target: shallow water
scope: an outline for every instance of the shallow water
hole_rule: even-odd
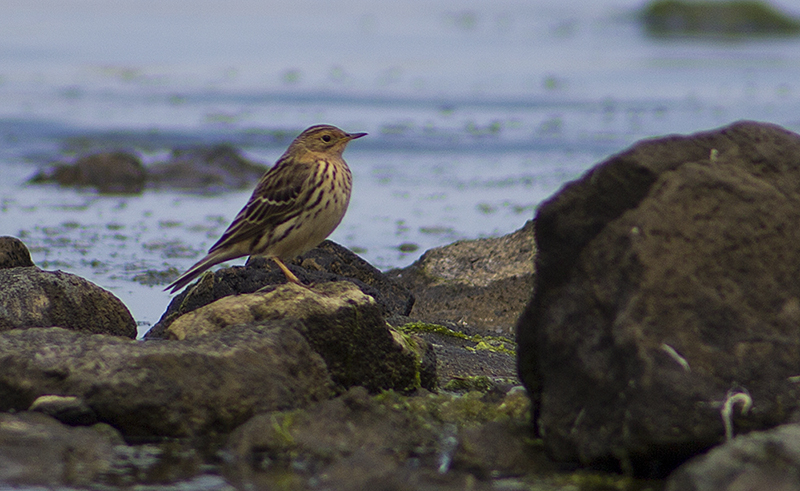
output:
[[[619,0],[583,1],[428,2],[402,1],[379,5],[364,1],[333,3],[199,0],[190,4],[176,0],[126,2],[41,0],[0,2],[0,169],[0,234],[22,237],[40,267],[74,272],[114,292],[129,306],[143,333],[163,312],[170,298],[159,286],[137,281],[146,270],[186,269],[214,242],[249,196],[249,190],[207,196],[152,190],[138,196],[99,196],[91,192],[23,185],[39,167],[97,148],[126,148],[138,151],[147,164],[164,158],[171,147],[230,141],[254,160],[272,164],[300,129],[323,122],[371,135],[352,143],[345,154],[355,177],[350,211],[332,237],[383,270],[408,265],[427,249],[459,239],[505,234],[521,227],[541,201],[596,163],[642,138],[710,129],[744,118],[773,122],[800,131],[800,40],[787,39],[728,42],[650,39],[644,35],[633,14],[640,2]],[[789,10],[797,7],[787,1],[774,3]]]

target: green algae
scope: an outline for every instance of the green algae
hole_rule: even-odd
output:
[[[441,387],[442,390],[450,392],[457,392],[461,393],[468,392],[479,392],[486,393],[499,386],[497,384],[504,384],[507,386],[514,386],[520,382],[515,379],[492,378],[483,375],[477,376],[455,376],[449,380],[446,384]]]
[[[175,278],[180,273],[175,267],[171,267],[166,270],[159,271],[150,269],[133,276],[132,280],[140,284],[148,286],[156,286],[161,285]]]
[[[488,392],[491,388],[495,386],[494,382],[488,377],[481,375],[482,376],[460,377],[455,377],[448,381],[442,388],[443,390],[451,392],[467,392],[471,391]]]
[[[497,336],[479,335],[468,335],[462,332],[454,330],[442,325],[420,322],[412,322],[396,328],[402,332],[411,333],[430,333],[454,338],[466,341],[474,344],[474,346],[465,346],[465,349],[472,351],[486,350],[494,353],[499,353],[514,357],[516,354],[516,344],[507,338]]]
[[[370,396],[364,388],[354,388],[339,398],[300,409],[276,412],[260,416],[262,423],[248,423],[240,430],[239,437],[229,449],[238,456],[239,463],[270,476],[270,482],[276,485],[275,477],[305,484],[329,479],[334,475],[356,488],[358,483],[381,474],[403,476],[411,467],[420,481],[444,486],[440,489],[462,489],[457,482],[486,483],[493,489],[597,491],[657,491],[664,482],[639,480],[623,475],[586,470],[565,471],[547,458],[544,442],[530,432],[530,402],[524,390],[520,387],[512,389],[498,400],[476,391],[463,394],[418,392],[410,396],[391,390]],[[365,447],[371,456],[380,455],[378,461],[364,456]],[[478,485],[475,489],[489,489]]]
[[[420,339],[415,336],[399,330],[393,327],[387,323],[387,327],[392,333],[395,340],[414,356],[414,377],[412,383],[403,390],[405,392],[411,392],[422,387],[422,375],[423,349],[419,344]]]
[[[511,389],[501,401],[497,402],[486,401],[484,392],[478,391],[471,391],[464,394],[446,393],[430,393],[409,397],[394,391],[385,391],[372,397],[376,402],[390,409],[405,412],[428,424],[454,424],[459,427],[485,423],[514,420],[529,421],[530,402],[524,390]]]

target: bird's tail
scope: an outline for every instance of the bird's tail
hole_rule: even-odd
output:
[[[211,267],[222,262],[241,256],[239,255],[233,255],[226,251],[219,251],[209,254],[195,264],[164,289],[165,291],[170,290],[170,294],[173,294],[180,290]]]

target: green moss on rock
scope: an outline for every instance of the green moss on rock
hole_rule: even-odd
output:
[[[657,0],[650,3],[642,10],[641,17],[648,34],[659,36],[700,36],[725,37],[770,36],[800,35],[800,21],[776,9],[767,3],[755,0],[711,1]]]
[[[486,350],[496,353],[500,353],[511,356],[516,356],[516,344],[507,338],[494,336],[471,335],[458,331],[454,330],[442,325],[422,322],[412,322],[399,327],[400,331],[408,333],[431,333],[443,336],[450,337],[466,341],[475,345],[464,347],[470,351]]]

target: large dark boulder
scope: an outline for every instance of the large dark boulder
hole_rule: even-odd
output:
[[[800,408],[796,377],[800,372],[800,151],[800,136],[776,126],[742,121],[717,131],[688,136],[674,136],[643,142],[597,166],[541,205],[535,221],[537,248],[535,294],[518,323],[519,373],[533,400],[535,424],[550,454],[558,460],[611,465],[643,474],[662,474],[687,458],[722,441],[729,434],[772,427],[789,420]],[[748,412],[741,411],[749,400],[753,405]]]
[[[34,267],[16,267],[0,270],[0,331],[33,327],[59,327],[91,333],[110,334],[135,338],[137,333],[136,324],[129,311],[121,301],[111,293],[78,276],[60,271],[44,271]]]

